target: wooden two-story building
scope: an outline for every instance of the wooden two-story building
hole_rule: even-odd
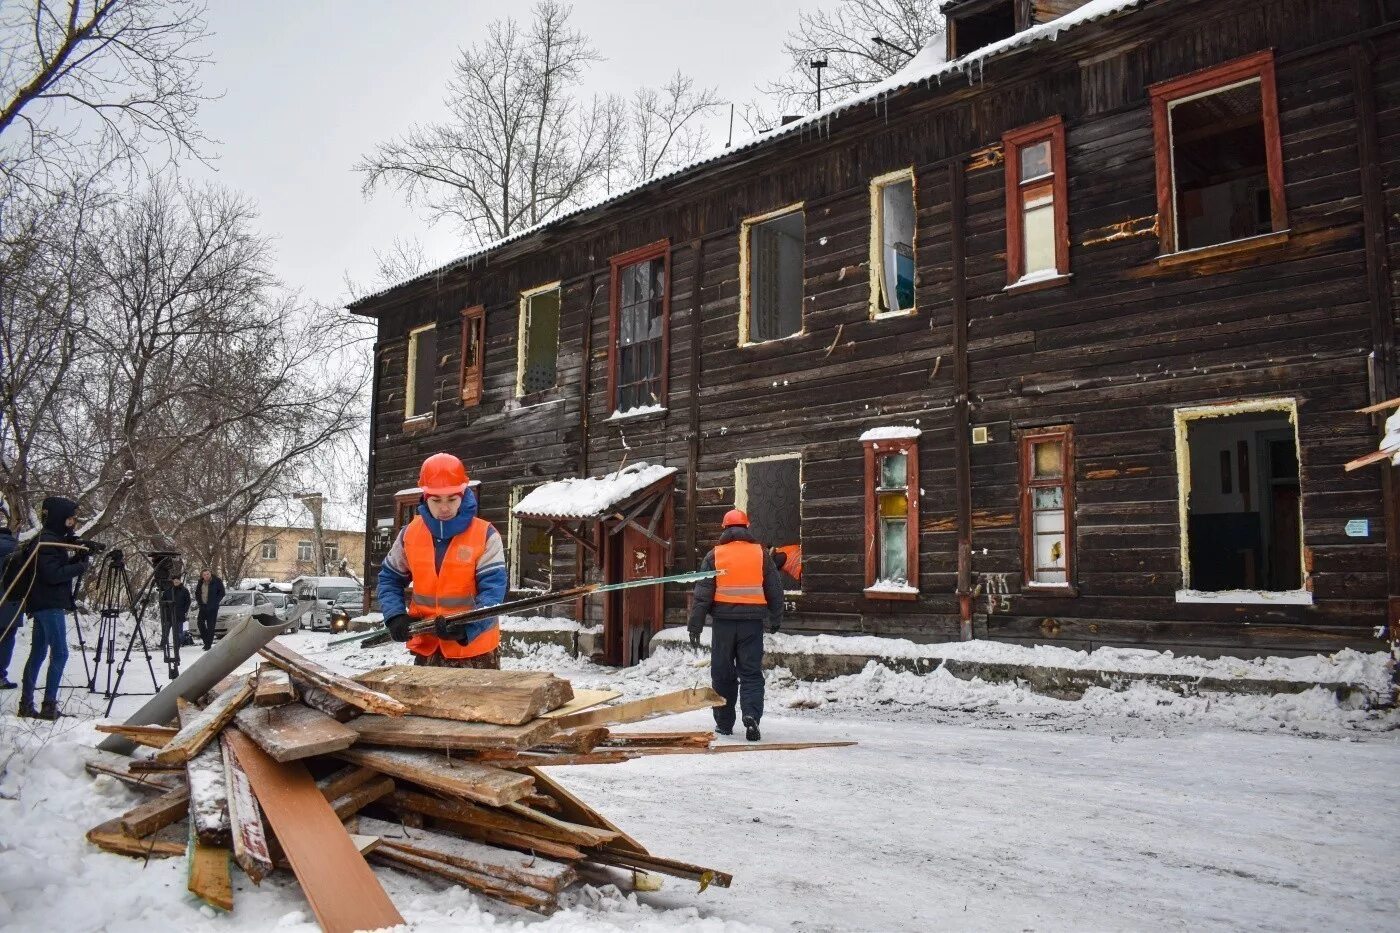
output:
[[[1391,465],[1345,473],[1344,462],[1376,446],[1377,420],[1356,410],[1397,394],[1396,317],[1400,286],[1400,0],[957,0],[949,5],[947,62],[928,50],[882,87],[495,244],[352,305],[377,321],[367,567],[372,575],[405,511],[421,458],[444,449],[467,460],[487,517],[508,533],[513,588],[635,577],[698,565],[731,505],[747,508],[758,536],[785,556],[789,631],[1166,648],[1211,654],[1383,648],[1400,606],[1400,538]],[[607,623],[610,661],[635,660],[655,627],[683,620],[689,593],[675,587],[564,608]]]

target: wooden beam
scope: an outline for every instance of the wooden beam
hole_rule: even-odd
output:
[[[702,236],[691,240],[692,264],[692,282],[691,305],[688,317],[690,326],[689,343],[690,352],[687,441],[687,475],[685,509],[685,542],[688,570],[699,570],[701,559],[697,552],[698,492],[699,466],[701,455],[700,403],[701,377],[703,372],[701,347],[705,244]]]
[[[1396,449],[1381,449],[1371,452],[1361,457],[1353,459],[1344,465],[1344,470],[1348,472],[1376,463],[1387,460],[1400,451]]]
[[[305,680],[343,701],[364,711],[394,716],[407,714],[408,710],[401,702],[347,678],[342,677],[311,661],[289,648],[278,639],[273,639],[260,652],[265,658],[299,679]]]
[[[286,762],[342,750],[354,744],[358,737],[357,732],[323,713],[306,706],[296,703],[264,708],[250,707],[239,711],[235,719],[239,729],[277,761]]]
[[[88,831],[86,838],[89,842],[108,852],[142,858],[183,856],[186,852],[186,844],[177,840],[165,838],[160,834],[144,838],[134,837],[122,830],[119,819],[112,819],[97,826]]]
[[[617,840],[621,831],[612,831],[556,820],[550,823],[538,818],[546,816],[533,811],[528,815],[483,807],[461,800],[450,801],[399,788],[386,801],[391,808],[411,810],[431,817],[534,837],[575,846],[586,845],[601,845]]]
[[[311,684],[292,678],[293,684],[303,704],[324,713],[339,722],[344,723],[362,714],[361,709],[334,696]]]
[[[952,266],[950,288],[952,303],[954,374],[954,416],[953,420],[955,481],[954,493],[957,535],[956,552],[956,591],[959,603],[960,637],[964,641],[972,639],[972,505],[970,435],[968,333],[968,305],[966,275],[966,177],[963,165],[954,160],[948,166],[951,216],[950,233]]]
[[[706,747],[672,746],[635,747],[626,749],[626,754],[630,757],[642,757],[662,755],[704,755],[770,751],[786,751],[855,746],[855,741],[830,742],[754,743],[741,745],[733,744]]]
[[[136,789],[149,792],[166,793],[178,787],[187,787],[186,782],[183,776],[176,777],[159,773],[147,774],[133,774],[123,768],[114,767],[95,761],[89,761],[84,764],[87,771],[92,776],[106,775]]]
[[[191,829],[188,845],[187,860],[187,890],[209,906],[227,912],[233,910],[233,895],[229,864],[229,852],[226,848],[209,845],[200,841]]]
[[[380,777],[380,773],[368,768],[348,765],[334,773],[316,781],[317,787],[328,801],[333,801]]]
[[[382,846],[372,854],[377,862],[407,870],[411,873],[442,878],[490,897],[543,914],[550,914],[556,907],[553,898],[541,891],[494,878],[390,846]]]
[[[534,791],[534,782],[530,776],[522,775],[481,763],[449,758],[443,755],[421,751],[352,748],[338,753],[340,759],[437,790],[495,806],[504,806]]]
[[[369,672],[358,677],[359,682],[394,697],[409,712],[432,717],[511,726],[524,725],[544,712],[560,707],[574,697],[570,683],[549,673],[396,665]]]
[[[267,707],[285,704],[296,701],[296,692],[288,673],[271,665],[263,664],[259,668],[255,684],[254,706]]]
[[[218,745],[204,747],[184,763],[190,791],[189,812],[192,830],[200,841],[208,846],[223,847],[229,845],[231,840],[227,798],[227,787],[221,749]],[[200,711],[182,698],[177,698],[177,706],[183,727],[198,721]]]
[[[360,930],[403,925],[404,921],[302,763],[278,763],[237,730],[230,730],[230,740],[239,763],[246,772],[258,800],[287,857],[324,933],[349,933]]]
[[[585,753],[541,753],[521,752],[511,757],[487,759],[495,767],[517,769],[522,768],[585,765],[595,765],[621,763],[637,757],[636,750],[610,750]]]
[[[543,744],[556,735],[557,729],[548,719],[535,719],[521,726],[508,726],[416,716],[392,717],[366,715],[354,720],[347,726],[357,734],[360,745],[369,745],[432,749],[445,752],[450,751],[488,749],[521,749]]]
[[[123,814],[118,820],[123,832],[138,838],[149,835],[164,827],[184,819],[188,815],[189,803],[189,792],[187,787],[183,786],[170,790],[158,797],[150,799]]]
[[[331,801],[332,809],[340,820],[344,821],[370,804],[392,793],[395,788],[394,781],[388,777],[380,776],[374,780],[350,791]]]
[[[255,885],[273,870],[273,861],[259,806],[246,773],[239,763],[229,738],[230,728],[220,735],[220,746],[224,764],[233,855],[234,860]]]
[[[643,721],[660,716],[723,705],[724,699],[710,687],[699,687],[635,700],[560,717],[554,721],[562,729],[568,729],[599,725],[608,726]]]
[[[170,763],[182,763],[188,761],[212,742],[245,703],[252,699],[253,689],[246,676],[220,695],[204,709],[190,719],[168,743],[154,754],[154,760]],[[182,714],[181,723],[187,722]]]
[[[1400,408],[1400,397],[1397,397],[1373,404],[1356,410],[1357,413],[1368,414],[1373,414],[1395,408]]]
[[[540,714],[543,719],[559,719],[567,716],[615,699],[622,695],[620,691],[608,689],[576,689],[572,700],[557,708]]]
[[[702,890],[711,884],[726,888],[732,885],[732,874],[649,854],[643,854],[606,847],[587,850],[585,858],[590,861],[611,866],[671,875],[699,882]]]
[[[360,820],[360,831],[379,837],[383,844],[417,855],[434,858],[452,865],[501,879],[537,888],[556,895],[578,877],[573,867],[562,862],[534,858],[516,852],[503,850],[462,838],[424,830],[407,828],[400,824],[365,817]]]
[[[162,748],[180,731],[171,727],[147,725],[134,726],[119,724],[99,724],[94,728],[100,733],[118,735],[140,746],[154,748]]]
[[[561,813],[575,823],[581,824],[610,831],[616,834],[616,838],[608,845],[615,849],[626,849],[635,853],[647,854],[647,849],[639,842],[558,783],[537,769],[533,769],[528,772],[534,777],[539,790],[553,797],[559,802]]]

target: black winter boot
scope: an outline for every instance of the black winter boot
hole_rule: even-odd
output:
[[[38,718],[39,714],[34,705],[34,700],[32,695],[23,695],[17,711],[17,715],[22,718]]]
[[[0,690],[10,690],[15,689],[18,685],[14,682],[10,681],[7,676],[0,674]]]
[[[744,717],[743,721],[745,728],[745,736],[748,742],[756,742],[761,740],[761,735],[758,720],[751,717]]]
[[[39,719],[50,721],[56,721],[60,716],[56,702],[46,700],[42,704],[38,714]]]

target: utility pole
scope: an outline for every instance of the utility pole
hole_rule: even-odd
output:
[[[828,61],[825,57],[818,59],[811,59],[808,64],[816,73],[816,110],[820,110],[822,106],[822,70],[828,66]]]

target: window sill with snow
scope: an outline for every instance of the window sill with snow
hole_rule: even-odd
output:
[[[919,593],[917,588],[901,582],[882,580],[865,589],[864,594],[867,599],[913,601],[918,599]]]
[[[1022,276],[1019,280],[1004,287],[1003,292],[1008,294],[1028,292],[1066,285],[1074,278],[1072,273],[1061,274],[1054,270],[1045,270]]]
[[[1313,593],[1304,589],[1285,591],[1235,590],[1221,591],[1202,591],[1189,589],[1176,591],[1175,598],[1176,603],[1199,604],[1255,605],[1313,605]]]
[[[635,406],[625,411],[615,410],[606,420],[610,423],[637,421],[658,420],[664,419],[668,413],[668,409],[664,406],[659,404],[644,406]]]

